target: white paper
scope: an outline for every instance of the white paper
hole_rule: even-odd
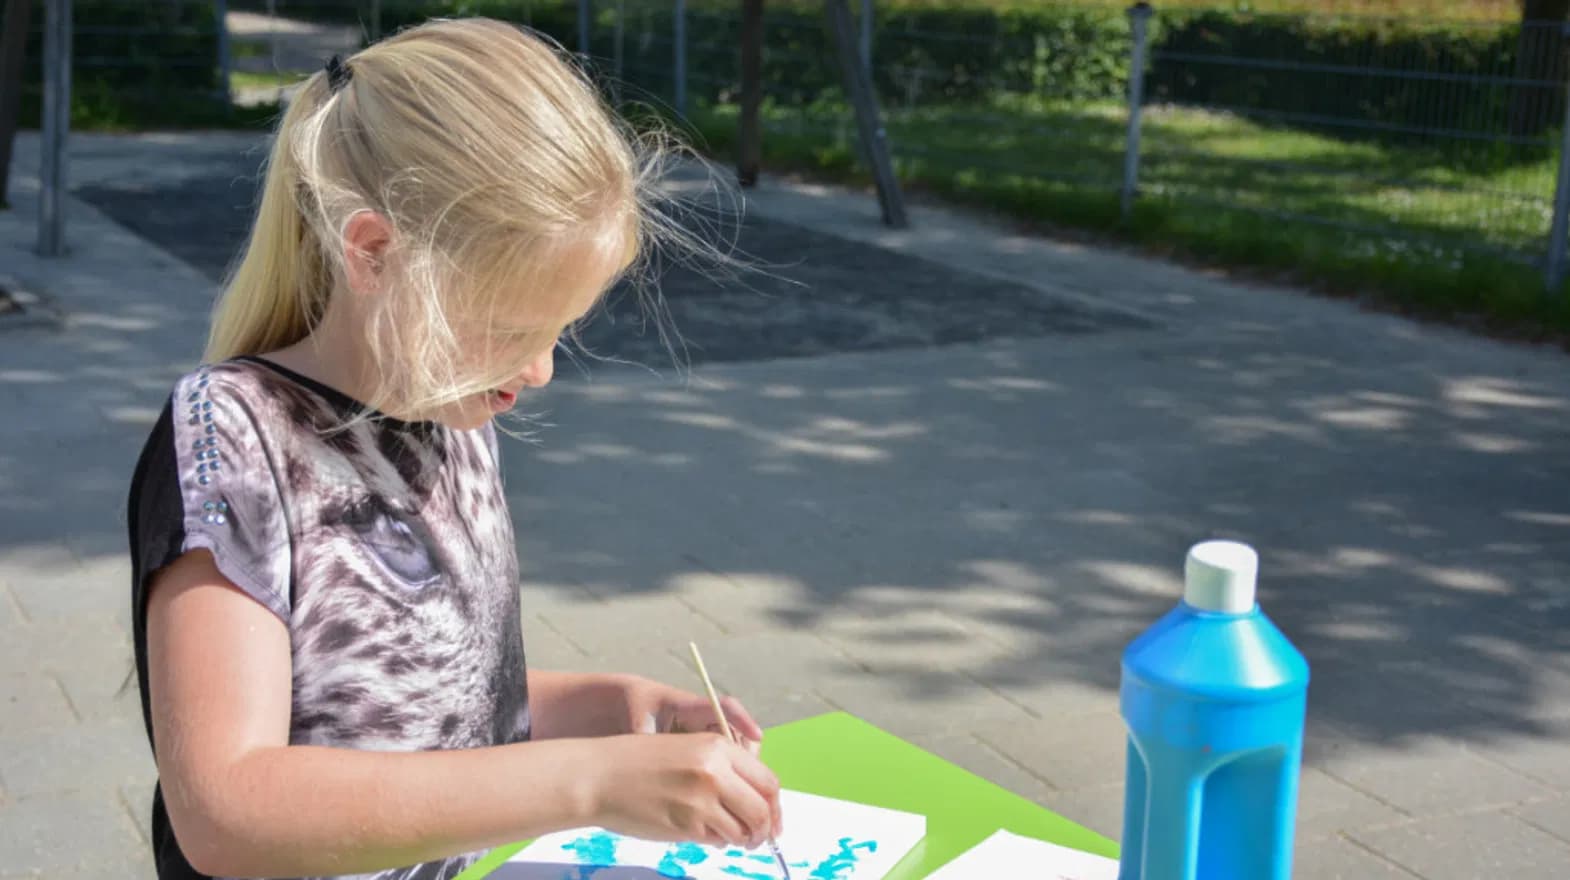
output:
[[[630,838],[596,827],[550,834],[533,842],[492,875],[493,880],[760,880],[779,880],[780,872],[768,845],[749,852],[734,848],[652,842]],[[923,816],[784,789],[780,800],[786,829],[777,842],[795,880],[880,880],[926,835],[926,820]]]
[[[1118,861],[1000,830],[930,875],[928,880],[994,880],[998,878],[1029,877],[1035,880],[1117,880]]]

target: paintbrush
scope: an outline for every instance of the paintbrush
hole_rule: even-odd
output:
[[[696,643],[689,641],[689,646],[706,691],[719,722],[723,734],[727,740],[737,741],[734,733],[728,722],[719,698]],[[791,880],[791,875],[785,859],[773,835],[769,834],[767,841],[783,877],[787,880]]]

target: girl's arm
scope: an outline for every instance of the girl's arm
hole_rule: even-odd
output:
[[[527,673],[532,738],[542,740],[569,737],[597,737],[638,732],[630,723],[626,695],[636,681],[635,676],[539,670],[530,668]]]
[[[227,582],[205,550],[185,554],[156,576],[148,602],[149,683],[157,761],[169,816],[182,850],[198,871],[214,876],[308,876],[359,873],[423,862],[582,825],[599,824],[647,837],[753,844],[778,824],[777,782],[746,751],[717,737],[618,737],[606,740],[569,739],[467,750],[393,753],[288,745],[292,662],[287,629],[271,612]]]
[[[690,732],[721,729],[707,697],[637,675],[561,672],[530,669],[527,673],[533,738],[598,737],[632,733]],[[739,701],[726,695],[720,702],[732,729],[742,735],[744,746],[757,755],[764,734],[757,722]]]

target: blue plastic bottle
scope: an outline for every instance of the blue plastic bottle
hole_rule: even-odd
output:
[[[1129,733],[1120,880],[1290,880],[1309,668],[1302,655],[1258,608],[1255,598],[1258,557],[1248,545],[1214,540],[1193,546],[1186,561],[1184,601],[1125,649],[1119,703]]]

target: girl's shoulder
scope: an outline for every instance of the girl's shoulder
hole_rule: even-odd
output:
[[[341,411],[355,409],[356,403],[337,390],[262,357],[243,356],[200,366],[180,378],[173,389],[175,405],[200,406],[209,410],[226,404],[243,410],[256,421],[273,422],[280,419],[315,426],[338,420],[334,417]]]

